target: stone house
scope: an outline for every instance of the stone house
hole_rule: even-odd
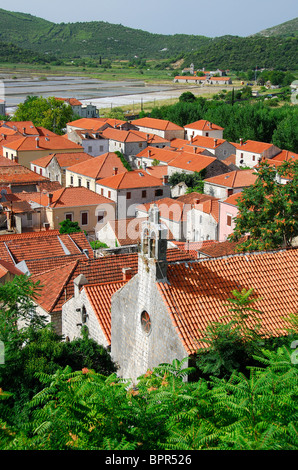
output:
[[[170,141],[175,138],[179,138],[184,139],[184,131],[183,127],[177,125],[169,121],[165,120],[147,117],[142,118],[131,121],[131,123],[135,126],[142,132],[150,134],[150,133],[155,134],[159,136],[168,141]]]
[[[42,175],[48,178],[52,181],[58,181],[62,186],[66,186],[66,171],[68,167],[75,165],[79,163],[84,162],[94,157],[92,157],[84,152],[76,152],[74,153],[63,153],[51,154],[37,159],[31,162],[31,170],[38,174]]]
[[[233,171],[209,178],[204,180],[204,193],[222,200],[235,193],[241,192],[244,188],[254,184],[257,178],[257,172],[253,169],[249,170],[243,170]]]
[[[165,229],[158,216],[158,211],[153,207],[148,221],[144,223],[142,235],[141,250],[138,256],[138,272],[111,296],[111,356],[119,365],[118,376],[130,379],[136,384],[139,376],[162,363],[170,363],[174,360],[188,358],[190,365],[198,349],[205,345],[198,339],[211,321],[220,321],[221,317],[229,318],[229,310],[227,304],[233,290],[254,289],[256,300],[255,307],[261,310],[262,332],[276,336],[285,334],[287,323],[284,318],[291,312],[298,310],[298,292],[292,289],[293,282],[297,284],[298,262],[298,251],[294,249],[274,252],[227,256],[222,258],[196,260],[171,264],[167,262],[165,254],[166,250]],[[278,309],[276,309],[276,297],[280,300]]]
[[[185,132],[185,138],[188,140],[197,136],[202,136],[214,138],[219,139],[223,139],[223,133],[224,129],[222,127],[210,122],[202,119],[184,126]]]
[[[170,196],[170,187],[162,183],[160,179],[150,175],[144,170],[133,170],[98,180],[96,183],[96,192],[101,195],[110,199],[116,204],[116,214],[115,219],[125,219],[135,217],[136,206],[142,203],[142,204],[162,198]]]
[[[244,142],[241,138],[239,144],[233,144],[236,148],[236,166],[241,167],[248,167],[252,168],[259,164],[259,163],[263,158],[270,159],[275,156],[281,152],[281,150],[273,144],[249,140]]]
[[[67,134],[69,140],[82,146],[85,152],[94,157],[105,153],[109,151],[109,141],[103,137],[101,132],[97,131],[89,130],[83,130],[77,129],[75,130],[71,129]]]
[[[187,214],[187,233],[186,237],[188,241],[195,242],[203,241],[208,240],[218,240],[219,209],[219,203],[218,199],[212,197],[206,198],[208,197],[195,200],[191,209]]]
[[[93,235],[107,220],[115,218],[115,205],[113,201],[90,190],[84,187],[69,187],[57,190],[52,193],[45,193],[37,195],[32,194],[30,199],[31,207],[40,212],[40,216],[42,220],[42,225],[47,224],[50,229],[54,230],[60,228],[60,223],[65,220],[69,220],[74,222],[78,222],[80,229]]]
[[[206,149],[218,159],[220,160],[224,160],[231,155],[236,154],[236,149],[235,144],[233,144],[224,139],[208,137],[199,135],[195,137],[190,139],[190,146],[200,149]]]
[[[31,162],[41,157],[56,153],[67,153],[82,152],[83,148],[79,145],[74,143],[63,136],[51,135],[50,137],[42,136],[34,137],[30,136],[20,137],[15,140],[2,142],[3,156],[11,160],[14,160],[30,169],[31,165]]]
[[[102,179],[112,176],[118,173],[128,172],[127,171],[118,155],[113,152],[108,152],[106,153],[82,162],[72,165],[67,168],[65,177],[66,181],[65,183],[66,187],[73,186],[83,186],[96,192],[96,183]]]
[[[235,225],[235,218],[237,217],[238,213],[237,201],[241,198],[241,192],[236,192],[231,195],[223,200],[219,201],[219,218],[218,241],[222,242],[226,241],[229,235],[233,233]]]
[[[90,104],[86,103],[82,104],[80,101],[75,98],[55,98],[58,100],[64,101],[67,105],[71,106],[72,109],[74,113],[82,118],[94,118],[98,117],[99,113],[99,112],[95,105]]]
[[[207,178],[224,173],[227,173],[231,171],[230,167],[223,162],[219,160],[215,157],[208,156],[201,153],[188,152],[184,151],[179,154],[175,159],[171,160],[168,164],[168,177],[177,172],[181,173],[192,174],[195,172],[203,172],[204,179]]]

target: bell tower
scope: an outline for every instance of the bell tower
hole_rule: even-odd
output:
[[[146,265],[148,269],[155,271],[155,280],[158,281],[166,280],[167,274],[167,229],[165,225],[160,222],[160,213],[158,207],[154,204],[149,208],[148,220],[142,223],[141,248],[139,256],[139,261],[142,261]]]

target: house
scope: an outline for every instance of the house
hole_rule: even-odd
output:
[[[168,173],[169,177],[173,174],[177,172],[189,174],[196,172],[203,172],[204,179],[213,176],[229,172],[231,171],[229,167],[215,157],[207,156],[202,153],[187,152],[185,151],[180,153],[177,157],[169,162],[168,167]]]
[[[198,135],[193,138],[191,136],[190,142],[190,146],[200,149],[205,149],[212,153],[217,159],[221,160],[225,159],[231,155],[236,153],[235,144],[229,142],[224,139],[215,138],[204,136]]]
[[[140,243],[141,235],[141,228],[142,223],[145,218],[138,217],[140,218],[135,218],[112,220],[108,221],[96,234],[96,238],[106,245],[111,248],[120,247],[136,247]]]
[[[85,152],[94,157],[100,155],[109,151],[109,140],[103,137],[101,131],[83,130],[78,129],[76,130],[72,130],[68,132],[67,136],[71,141],[76,143],[82,146]]]
[[[229,196],[235,193],[241,192],[244,188],[249,186],[255,183],[258,176],[256,171],[253,168],[248,170],[243,170],[233,171],[209,178],[204,180],[204,193],[215,197],[221,200],[225,199]]]
[[[47,180],[45,176],[39,175],[22,165],[15,162],[2,157],[0,161],[0,187],[10,188],[13,193],[21,192],[23,191],[28,192],[32,192],[37,191],[40,185]]]
[[[191,210],[188,211],[187,216],[187,230],[186,239],[192,242],[196,242],[208,240],[218,240],[219,208],[219,200],[211,196],[207,197],[197,193],[199,197],[193,203]]]
[[[219,139],[223,139],[223,129],[222,127],[203,119],[197,121],[184,126],[186,139],[189,140],[197,136],[197,135],[214,138]]]
[[[146,133],[135,130],[128,130],[116,129],[108,127],[102,131],[102,136],[109,141],[109,151],[111,152],[120,151],[123,155],[128,156],[133,156],[137,154],[145,148],[149,146],[158,147],[162,148],[170,145],[170,142],[164,138],[163,138],[158,135]]]
[[[155,134],[169,141],[175,138],[179,138],[184,139],[184,131],[183,127],[177,125],[167,120],[157,119],[155,118],[146,117],[134,120],[130,122],[141,131],[145,133],[149,133]]]
[[[270,143],[258,142],[259,141],[248,140],[244,142],[241,138],[239,144],[233,144],[236,148],[236,165],[239,167],[243,166],[252,168],[256,166],[263,158],[270,159],[278,155],[281,151],[278,147]]]
[[[182,241],[186,240],[187,226],[187,219],[188,213],[191,209],[191,205],[186,204],[181,201],[170,198],[165,198],[158,200],[154,201],[154,205],[158,208],[160,216],[161,223],[165,225],[172,235],[173,239],[178,241]],[[144,218],[147,219],[153,202],[148,202],[150,203],[142,204],[136,207],[136,217]]]
[[[30,202],[31,206],[35,211],[40,213],[41,225],[48,224],[49,228],[54,230],[60,228],[60,223],[65,220],[69,220],[78,223],[81,229],[88,233],[93,233],[107,220],[115,218],[115,205],[113,201],[96,193],[84,187],[68,187],[49,193],[43,193],[39,195],[32,195]]]
[[[95,105],[90,104],[92,103],[87,104],[83,104],[78,100],[75,98],[55,98],[58,100],[64,101],[67,105],[71,106],[72,109],[74,113],[75,114],[83,118],[93,118],[98,117],[99,112]]]
[[[170,186],[162,184],[160,179],[150,175],[144,170],[133,170],[98,180],[96,183],[96,191],[97,193],[110,199],[116,203],[116,219],[126,219],[131,217],[135,217],[135,211],[136,205],[142,204],[162,198],[170,196]]]
[[[76,152],[74,153],[58,153],[47,155],[43,157],[37,159],[31,162],[31,170],[38,174],[42,175],[52,181],[58,181],[62,186],[66,186],[66,172],[67,168],[80,163],[85,162],[93,158],[85,152]]]
[[[146,168],[146,166],[151,166],[156,163],[158,165],[168,165],[170,161],[171,161],[179,155],[179,153],[176,153],[176,149],[165,147],[167,148],[160,148],[149,146],[141,151],[135,156],[134,161],[135,165],[140,168]]]
[[[207,76],[206,71],[204,76],[183,76],[185,75],[180,76],[178,75],[174,77],[174,83],[190,83],[194,84],[213,85],[228,85],[232,84],[232,81],[230,77],[224,76],[219,76],[215,77],[215,76],[208,75]]]
[[[38,137],[30,136],[20,137],[15,140],[11,141],[6,140],[2,142],[3,156],[11,160],[14,160],[30,169],[31,162],[41,157],[56,153],[67,153],[82,152],[84,148],[72,142],[63,136],[53,135],[55,136],[36,136]]]
[[[111,296],[111,357],[119,364],[118,376],[131,379],[136,385],[138,377],[162,363],[170,363],[174,360],[181,360],[188,357],[190,364],[198,349],[205,346],[200,340],[202,333],[211,322],[219,321],[223,318],[230,319],[227,303],[232,291],[253,288],[256,301],[253,307],[262,311],[260,332],[266,335],[279,336],[285,334],[288,324],[285,318],[292,312],[296,312],[298,307],[298,291],[292,289],[298,280],[298,250],[293,249],[242,255],[233,255],[220,258],[168,263],[166,257],[166,242],[164,236],[164,227],[159,218],[157,208],[152,207],[149,219],[143,226],[141,248],[138,258],[138,272]]]
[[[127,171],[118,155],[113,152],[108,152],[104,154],[78,163],[68,167],[66,171],[66,186],[83,186],[96,192],[96,182],[101,179],[106,178],[118,173],[128,172]]]
[[[237,192],[223,200],[219,201],[219,219],[218,240],[221,242],[226,241],[229,235],[233,233],[235,225],[235,219],[237,216],[239,211],[237,206],[237,202],[241,197],[241,192]]]

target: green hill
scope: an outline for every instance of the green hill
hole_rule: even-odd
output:
[[[274,36],[289,37],[293,37],[298,36],[298,17],[291,20],[270,28],[265,29],[254,35],[255,36],[261,36],[270,37]]]
[[[14,52],[12,46],[31,51],[28,55],[28,60],[48,62],[52,60],[67,61],[77,59],[91,58],[96,60],[102,59],[131,59],[135,56],[148,59],[168,59],[174,61],[178,59],[184,59],[184,66],[189,66],[192,61],[196,68],[208,67],[236,70],[244,70],[265,67],[293,70],[297,68],[297,38],[292,37],[297,28],[297,19],[271,29],[275,29],[275,34],[267,38],[261,33],[247,38],[234,36],[228,36],[213,38],[197,35],[178,34],[172,35],[153,34],[142,30],[130,28],[101,21],[69,23],[62,23],[58,24],[27,14],[12,12],[0,9],[0,41],[7,43],[2,46],[7,48],[9,42],[9,59],[13,62]],[[20,62],[25,53],[15,49],[15,62]],[[1,61],[5,61],[5,53],[0,56]]]

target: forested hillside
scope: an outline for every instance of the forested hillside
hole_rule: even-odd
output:
[[[90,57],[96,60],[107,59],[124,59],[131,60],[136,56],[148,59],[171,59],[174,63],[178,58],[188,67],[192,61],[196,68],[208,67],[235,70],[248,70],[257,67],[267,67],[285,70],[295,70],[297,66],[297,38],[293,37],[295,29],[295,20],[288,25],[281,28],[282,36],[266,37],[262,36],[241,37],[233,36],[233,30],[230,36],[212,38],[199,35],[176,34],[172,35],[153,34],[142,30],[127,27],[120,24],[116,25],[101,21],[56,24],[27,14],[11,12],[0,9],[0,40],[43,55],[48,62],[50,55],[64,61]],[[16,52],[15,61],[20,62],[20,55]]]

